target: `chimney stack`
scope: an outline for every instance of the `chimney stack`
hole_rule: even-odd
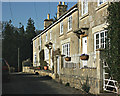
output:
[[[67,11],[67,5],[65,5],[65,2],[61,2],[60,0],[58,7],[57,5],[57,19]]]
[[[47,14],[47,19],[44,20],[44,29],[48,27],[49,25],[53,23],[53,19],[50,19],[50,14]]]

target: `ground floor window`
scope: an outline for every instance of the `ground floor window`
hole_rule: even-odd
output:
[[[66,43],[62,45],[62,54],[66,56],[70,56],[70,43]]]
[[[98,49],[102,49],[106,48],[106,43],[107,33],[104,29],[104,31],[100,31],[100,32],[94,34],[94,40],[95,50]]]
[[[46,48],[44,52],[45,54],[45,60],[48,60],[49,58],[49,50]]]
[[[35,61],[37,61],[37,57],[35,53],[34,58],[34,64],[38,63]]]

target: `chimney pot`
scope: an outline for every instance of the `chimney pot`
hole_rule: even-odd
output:
[[[48,14],[47,17],[48,21],[50,18],[50,14]]]
[[[63,2],[63,5],[65,5],[65,2]]]
[[[60,6],[62,2],[60,0],[59,4]]]

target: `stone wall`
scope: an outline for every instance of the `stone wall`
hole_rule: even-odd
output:
[[[27,66],[23,66],[22,68],[22,72],[27,73],[35,73],[33,69],[29,69],[31,68]]]
[[[82,54],[83,47],[82,44],[83,43],[82,38],[86,36],[87,38],[87,54],[90,56],[88,61],[87,64],[88,68],[87,69],[85,68],[82,69],[82,67],[74,69],[71,69],[63,68],[62,60],[61,55],[59,55],[60,59],[60,76],[58,76],[60,80],[64,83],[65,83],[69,82],[71,87],[81,88],[80,80],[82,83],[85,82],[86,77],[88,76],[90,80],[89,79],[90,88],[91,86],[90,92],[99,94],[98,93],[102,92],[103,85],[102,78],[103,80],[102,68],[102,64],[99,62],[101,61],[100,56],[100,51],[96,51],[94,48],[94,33],[99,32],[104,29],[106,22],[107,10],[108,4],[106,3],[104,3],[99,6],[98,6],[97,2],[89,2],[88,5],[88,13],[87,13],[82,16],[81,13],[81,4],[82,3],[78,2],[78,10],[70,14],[73,18],[72,19],[72,30],[68,30],[68,18],[69,16],[66,17],[62,20],[60,21],[63,21],[63,33],[64,34],[60,35],[60,22],[45,32],[41,37],[42,37],[42,49],[45,49],[46,39],[46,33],[47,31],[48,41],[53,43],[52,48],[52,50],[57,50],[55,49],[60,48],[60,51],[62,51],[62,44],[68,43],[69,41],[70,45],[70,56],[78,54]],[[88,30],[81,30],[86,33],[84,35],[80,35],[80,40],[73,31],[74,31],[82,28],[88,28]],[[58,57],[55,57],[54,60],[54,71],[56,75],[57,71],[57,65],[56,58]],[[50,29],[52,32],[52,38],[50,41]],[[38,52],[39,52],[37,48],[33,51]],[[80,66],[82,66],[82,61],[80,61]],[[39,36],[38,38],[35,40],[39,40]],[[38,55],[37,58],[39,58]],[[33,42],[34,43],[35,39]],[[80,1],[82,0],[78,0]],[[39,43],[38,44],[39,46]]]
[[[89,69],[91,68],[84,69],[86,68],[82,69],[68,69],[64,68],[61,70],[63,70],[60,75],[60,76],[59,80],[64,84],[69,83],[71,87],[77,88],[78,89],[82,89],[82,84],[86,82],[87,77],[88,75],[88,81],[90,82],[88,82],[90,86],[90,92],[93,93],[98,94],[100,91],[99,87],[100,89],[100,84],[101,80],[95,77],[97,77],[96,74],[97,76],[96,72],[97,74],[97,70],[98,69],[94,68]]]

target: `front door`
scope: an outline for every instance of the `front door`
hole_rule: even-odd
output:
[[[87,37],[83,37],[82,40],[82,54],[87,54]],[[86,66],[87,66],[87,61],[85,60],[83,60],[83,67]]]
[[[52,48],[50,51],[50,64],[51,70],[53,65],[52,60]]]
[[[59,67],[59,55],[57,58],[57,74],[60,74]]]
[[[82,46],[83,46],[82,50],[82,54],[87,54],[87,37],[83,37],[82,40]]]

